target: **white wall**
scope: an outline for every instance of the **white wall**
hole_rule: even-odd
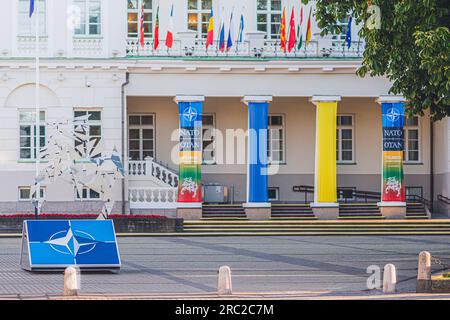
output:
[[[124,81],[124,74],[113,71],[96,70],[86,71],[79,70],[75,71],[60,70],[50,71],[41,71],[41,98],[40,106],[46,113],[48,121],[61,121],[73,119],[73,109],[81,107],[98,108],[102,109],[102,129],[106,149],[111,150],[115,147],[121,153],[121,85]],[[35,174],[35,162],[23,161],[19,160],[19,109],[34,109],[34,73],[27,70],[20,70],[13,72],[8,72],[9,81],[0,81],[0,140],[0,179],[9,183],[0,183],[0,201],[17,201],[17,194],[18,186],[28,186],[33,183]],[[73,190],[70,185],[59,182],[50,188],[54,191],[49,193],[49,200],[70,201],[74,199]],[[90,88],[86,87],[86,78],[93,84]],[[64,76],[64,80],[58,80],[59,73]],[[119,78],[113,79],[114,73]],[[47,138],[52,133],[48,131]]]
[[[95,38],[101,38],[103,47],[100,53],[86,53],[86,57],[102,57],[125,56],[127,33],[127,0],[102,0],[102,34]],[[48,49],[42,56],[51,57],[56,57],[60,56],[69,57],[73,56],[73,32],[70,27],[71,13],[70,9],[73,4],[73,0],[47,0],[46,19],[46,35],[48,39]],[[245,27],[245,33],[256,31],[256,0],[213,0],[215,23],[215,38],[219,38],[219,30],[223,19],[225,23],[226,36],[228,36],[230,13],[234,9],[234,21],[233,26],[234,38],[237,38],[241,13],[244,13]],[[17,49],[18,13],[18,0],[2,0],[2,10],[0,10],[0,56],[13,57],[23,56]],[[159,2],[160,8],[160,38],[165,39],[168,25],[171,6],[174,2],[174,27],[175,39],[177,39],[177,32],[187,30],[187,0],[153,0],[153,20],[156,20],[156,8]],[[286,7],[286,18],[288,26],[292,7],[295,6],[295,19],[298,24],[300,8],[298,0],[285,0],[282,5]],[[310,7],[315,5],[315,1],[311,1],[307,6],[303,5],[304,9],[304,33]],[[312,23],[312,40],[317,40],[319,30],[313,16]],[[353,39],[357,41],[357,28],[353,27]]]

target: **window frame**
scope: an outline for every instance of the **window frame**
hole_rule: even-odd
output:
[[[46,110],[41,108],[40,111],[39,132],[38,139],[36,137],[37,130],[35,130],[36,123],[35,118],[35,109],[18,109],[18,145],[18,158],[19,162],[29,161],[32,162],[36,162],[38,153],[35,143],[42,138],[44,138],[44,145],[40,147],[40,150],[45,147],[47,140],[47,126],[46,124],[47,114]],[[31,127],[30,136],[22,136],[21,131],[21,126],[27,126]],[[21,113],[28,113],[32,114],[32,121],[21,121]],[[22,148],[21,143],[21,139],[29,137],[30,141],[30,147]],[[21,151],[23,149],[30,149],[30,158],[22,158]],[[41,137],[40,130],[44,126],[44,135]],[[43,120],[41,117],[42,113],[44,115]]]
[[[216,117],[215,113],[204,113],[202,116],[202,165],[215,165],[217,164],[217,160],[216,155],[217,157],[216,148]],[[203,146],[204,140],[203,129],[204,131],[205,127],[209,127],[212,131],[212,139],[211,139],[213,146],[213,153],[214,155],[212,159],[210,160],[205,161],[204,150]],[[203,123],[203,118],[206,116],[211,116],[213,120],[213,124],[205,126]]]
[[[28,202],[32,200],[33,199],[33,195],[31,192],[31,186],[19,186],[18,189],[18,201],[21,202]],[[41,186],[40,189],[40,199],[45,199],[46,197],[46,188],[45,186]],[[21,191],[24,190],[29,190],[29,197],[27,198],[22,198],[21,195]]]
[[[144,161],[145,159],[143,156],[144,149],[143,146],[143,141],[149,139],[143,139],[142,130],[147,129],[153,129],[153,159],[157,158],[156,157],[156,113],[129,113],[127,120],[128,121],[127,142],[128,159],[131,161]],[[130,153],[130,133],[129,135],[131,129],[139,129],[140,133],[139,140],[139,156],[140,160],[131,160]],[[130,117],[138,115],[139,117],[146,116],[151,116],[153,120],[152,119],[153,125],[130,125]],[[142,124],[142,117],[141,122]],[[135,140],[137,139],[132,139]]]
[[[206,39],[207,37],[207,30],[205,34],[204,32],[203,34],[202,29],[203,24],[207,25],[208,27],[211,12],[211,8],[207,9],[203,9],[203,2],[201,2],[205,0],[196,0],[197,2],[197,9],[189,9],[189,0],[186,2],[187,8],[187,30],[195,31],[197,34],[197,38],[200,39]],[[196,30],[190,28],[189,16],[193,14],[197,14],[197,19],[196,23],[197,25]],[[207,15],[209,17],[206,21],[206,23],[203,23],[203,19],[202,21],[203,15]],[[214,0],[211,0],[211,6],[214,10]]]
[[[128,39],[139,39],[140,35],[141,22],[140,21],[142,6],[144,0],[137,0],[137,9],[132,9],[128,8],[128,0],[127,1],[127,20],[126,24],[127,36]],[[154,5],[153,0],[148,0],[152,7],[149,9],[144,7],[144,25],[149,24],[148,32],[145,32],[144,28],[144,35],[146,39],[153,39],[154,25]],[[128,16],[131,14],[136,14],[137,20],[137,30],[136,35],[130,33],[129,26],[130,21]],[[145,20],[145,14],[149,14],[150,20]]]
[[[344,43],[345,45],[347,30],[347,28],[350,16],[347,17],[339,20],[335,25],[340,27],[341,29],[341,33],[332,34],[332,39],[333,45],[336,45],[336,43],[341,44],[339,43]]]
[[[267,191],[268,195],[268,200],[269,202],[273,202],[280,201],[280,188],[278,187],[268,187]],[[269,195],[270,190],[274,190],[276,194],[276,197],[274,198],[270,198]]]
[[[88,121],[89,128],[91,125],[100,126],[100,131],[101,133],[99,137],[99,141],[98,141],[97,145],[101,143],[101,142],[104,138],[103,119],[103,112],[102,108],[98,108],[92,107],[94,108],[75,107],[77,108],[73,108],[73,120],[75,117],[75,113],[78,112],[86,112],[86,114],[89,112],[100,112],[100,120],[89,120]],[[88,135],[88,139],[92,138],[89,131]],[[75,140],[74,142],[74,148],[78,147],[77,146]],[[91,124],[90,124],[91,121],[95,121],[97,123]],[[88,161],[87,158],[86,161]]]
[[[37,12],[36,8],[32,18],[29,17],[30,0],[18,0],[17,5],[17,37],[26,37],[35,36],[36,32],[35,27],[35,21]],[[47,37],[47,32],[48,28],[47,23],[48,19],[47,18],[47,9],[48,5],[46,0],[40,0],[38,4],[42,4],[44,8],[44,12],[43,13],[41,7],[39,11],[40,16],[39,23],[39,37],[43,38]],[[29,25],[29,30],[25,33],[23,29],[25,24],[24,23],[23,18],[25,18],[26,25]],[[21,10],[22,5],[21,4],[22,2],[25,3],[26,10],[24,11]],[[45,19],[42,22],[42,16]],[[22,16],[25,14],[25,17]]]
[[[259,0],[266,2],[266,10],[259,10],[258,7],[258,0],[256,2],[256,30],[264,32],[257,27],[263,24],[258,23],[258,15],[265,15],[266,17],[266,40],[278,41],[280,40],[281,20],[282,19],[283,5],[284,1],[280,0],[281,4],[280,10],[272,10],[272,0]],[[274,24],[272,20],[272,16],[280,14],[280,22],[278,27],[278,31],[274,34],[272,32],[272,25]]]
[[[277,113],[269,113],[268,116],[268,138],[267,136],[268,144],[267,148],[268,158],[268,165],[276,164],[279,165],[284,165],[287,163],[286,158],[286,118],[285,114]],[[271,131],[273,129],[280,129],[280,127],[282,131],[282,135],[281,139],[282,143],[281,145],[282,149],[282,160],[278,160],[276,161],[272,160],[273,150],[272,145],[273,147],[271,136],[272,138]],[[270,119],[273,116],[278,117],[278,116],[282,118],[282,124],[281,126],[277,125],[272,125]],[[278,151],[280,151],[279,148]]]
[[[80,16],[81,21],[84,18],[84,22],[80,21],[80,29],[84,23],[85,32],[83,33],[77,34],[76,31],[77,30],[76,26],[73,30],[73,38],[87,38],[92,37],[90,38],[102,37],[103,31],[103,15],[102,0],[73,0],[73,5],[77,6],[76,1],[84,1],[84,17]],[[100,6],[99,18],[100,22],[93,24],[90,23],[90,2],[98,2]],[[97,25],[100,33],[91,34],[90,31],[90,25]]]
[[[355,136],[356,138],[355,131],[355,114],[337,114],[336,137],[337,142],[336,149],[337,153],[336,162],[338,164],[356,164],[355,154],[356,156],[355,147]],[[343,160],[343,156],[342,141],[343,143],[342,134],[342,130],[348,130],[351,129],[352,135],[351,139],[352,143],[352,160]],[[339,120],[339,117],[346,117],[348,116],[352,118],[352,126],[346,125],[342,125]],[[347,151],[349,150],[344,150]]]
[[[76,187],[74,188],[75,200],[76,201],[102,201],[100,193],[97,192],[90,188],[82,186],[81,191],[82,189],[82,193],[81,198]],[[99,195],[98,198],[91,198],[90,193],[90,191],[94,191],[95,192]],[[86,193],[87,197],[85,198],[83,198],[83,191],[86,190]]]
[[[405,117],[404,132],[404,141],[403,160],[404,164],[420,164],[421,162],[421,128],[421,117],[417,116],[414,116],[414,118],[417,118],[417,125],[408,125]],[[409,146],[409,131],[411,130],[417,130],[417,141],[418,145],[417,154],[417,160],[410,160],[409,157],[409,151],[410,153]]]

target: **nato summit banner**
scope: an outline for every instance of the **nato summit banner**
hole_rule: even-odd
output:
[[[405,191],[403,165],[404,135],[404,103],[382,103],[383,150],[382,193],[382,202],[405,202]]]
[[[179,159],[180,159],[179,172],[178,202],[193,203],[202,203],[201,175],[202,155],[202,102],[179,102],[180,132]]]
[[[23,269],[32,271],[43,270],[63,269],[69,266],[75,266],[87,269],[113,270],[120,269],[121,265],[120,256],[116,239],[113,222],[112,220],[30,220],[24,221],[20,264]]]

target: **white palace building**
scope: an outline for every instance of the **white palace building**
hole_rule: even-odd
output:
[[[47,129],[47,123],[89,114],[90,139],[102,140],[108,149],[116,147],[123,159],[126,173],[123,182],[116,184],[114,213],[153,214],[198,219],[205,217],[246,216],[250,219],[269,219],[270,215],[327,218],[365,214],[418,217],[450,213],[450,118],[432,124],[428,116],[408,118],[404,121],[403,165],[405,202],[382,205],[382,174],[383,158],[382,103],[401,103],[404,99],[388,95],[391,84],[386,78],[369,77],[361,78],[354,74],[361,64],[364,43],[358,36],[358,26],[352,25],[352,42],[350,48],[345,44],[347,21],[342,21],[343,34],[321,36],[314,17],[314,1],[303,7],[303,30],[305,34],[309,10],[313,8],[310,44],[286,53],[281,49],[279,35],[282,10],[285,6],[288,32],[291,11],[294,6],[296,27],[299,23],[300,0],[40,0],[37,14],[29,18],[29,0],[2,0],[0,15],[0,169],[0,214],[34,213],[30,188],[34,184],[37,140],[43,145],[51,133]],[[85,187],[80,195],[71,183],[58,181],[51,185],[42,185],[41,195],[45,198],[42,213],[99,213],[102,206],[98,193]],[[180,120],[200,115],[202,120],[195,130],[200,130],[200,158],[195,174],[201,184],[200,200],[179,202],[180,192],[192,178],[181,177]],[[40,135],[36,140],[35,118],[35,19],[39,16],[40,96]],[[265,178],[249,163],[250,151],[257,143],[268,163]],[[220,51],[219,31],[223,22],[227,42],[232,11],[232,48]],[[214,43],[205,49],[211,9],[214,17]],[[168,48],[165,43],[173,1],[173,46]],[[256,122],[266,135],[250,135],[248,129]],[[155,25],[159,25],[159,47],[154,49]],[[238,42],[241,15],[244,21],[243,40]],[[145,34],[143,46],[138,40],[142,24]]]

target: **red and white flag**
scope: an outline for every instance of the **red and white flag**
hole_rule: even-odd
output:
[[[294,8],[292,8],[292,13],[291,13],[289,29],[289,35],[288,50],[290,53],[295,46],[297,40],[296,39],[295,21],[294,12]]]
[[[169,22],[166,39],[166,41],[165,43],[167,48],[172,48],[173,44],[173,24],[174,26],[173,18],[173,14],[174,6],[172,3],[171,14],[170,12]]]
[[[141,47],[144,47],[145,41],[144,21],[144,4],[143,4],[141,9],[140,24],[139,41]]]

